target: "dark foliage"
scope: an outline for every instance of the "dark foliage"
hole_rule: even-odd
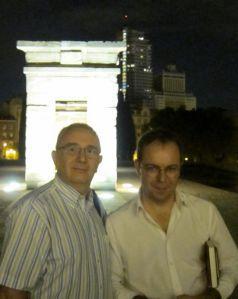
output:
[[[223,160],[227,153],[232,148],[232,139],[234,131],[234,126],[230,118],[226,116],[224,109],[218,108],[199,109],[197,110],[187,111],[182,108],[175,111],[171,107],[163,110],[158,111],[152,119],[150,123],[151,128],[165,127],[177,133],[183,143],[185,155],[190,156],[197,162],[205,162],[211,159],[215,161]]]
[[[118,112],[117,119],[117,152],[118,160],[121,161],[131,161],[133,156],[133,153],[135,149],[135,132],[131,113],[129,105],[125,102],[124,101],[122,96],[119,92],[117,111]]]

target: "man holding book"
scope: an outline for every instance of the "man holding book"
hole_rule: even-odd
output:
[[[135,166],[141,181],[141,187],[139,197],[131,201],[109,216],[106,226],[111,245],[112,271],[112,279],[115,298],[120,299],[190,299],[227,298],[233,291],[238,282],[238,253],[237,248],[223,220],[215,206],[211,203],[191,195],[185,194],[176,190],[180,175],[182,157],[180,143],[177,137],[171,132],[165,130],[149,131],[140,139],[137,151],[138,157],[135,162]],[[205,244],[208,240],[212,240],[217,248],[220,261],[220,275],[218,287],[213,288],[209,287],[206,272],[206,265],[204,258]]]

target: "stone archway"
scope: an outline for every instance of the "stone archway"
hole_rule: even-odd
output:
[[[17,48],[25,52],[27,66],[23,69],[26,76],[27,105],[26,112],[26,183],[28,188],[34,188],[52,179],[55,172],[50,152],[55,148],[56,136],[61,128],[73,122],[85,122],[92,126],[98,134],[101,141],[103,160],[95,177],[93,184],[95,188],[101,188],[114,189],[117,176],[116,165],[116,111],[118,87],[117,79],[120,69],[116,66],[118,54],[125,50],[125,44],[121,42],[77,42],[70,41],[48,42],[18,41]]]

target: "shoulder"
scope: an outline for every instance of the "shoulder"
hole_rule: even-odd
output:
[[[180,191],[179,190],[178,194],[182,201],[183,201],[189,206],[210,207],[215,205],[209,201],[198,196],[197,196],[187,193]]]
[[[20,213],[24,215],[27,212],[34,211],[36,206],[42,206],[46,205],[51,193],[54,188],[54,184],[53,181],[50,182],[28,193],[19,199],[11,205],[10,205],[6,211],[7,216],[12,217]]]
[[[197,215],[202,215],[200,216],[205,217],[207,214],[207,217],[210,217],[212,212],[212,214],[219,212],[218,211],[215,205],[210,201],[197,196],[196,196],[182,192],[178,192],[179,196],[184,203],[186,208],[188,208],[190,211],[191,212]]]
[[[127,221],[125,220],[130,219],[132,220],[134,215],[136,215],[137,206],[137,202],[138,200],[136,197],[120,207],[116,210],[109,214],[108,219],[111,222],[118,222],[122,224],[122,220]]]
[[[138,222],[137,211],[137,199],[132,199],[132,200],[128,202],[113,212],[107,217],[106,222],[106,230],[110,240],[113,240],[114,238],[118,239],[123,240],[129,236],[132,235],[132,230],[136,227],[137,227]]]

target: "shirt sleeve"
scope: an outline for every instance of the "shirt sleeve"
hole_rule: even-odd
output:
[[[106,228],[110,243],[111,264],[112,270],[112,281],[114,297],[116,299],[131,299],[135,296],[139,294],[130,289],[125,286],[125,281],[124,268],[122,258],[120,252],[120,247],[118,243],[117,244],[117,239],[110,220],[110,215],[107,219],[106,224]]]
[[[219,284],[217,288],[223,299],[228,298],[231,294],[238,283],[238,252],[237,247],[224,221],[221,216],[216,207],[211,206],[210,215],[210,231],[211,233],[210,238],[217,244],[219,260],[220,269],[220,273]]]
[[[45,262],[49,247],[50,240],[46,224],[41,221],[40,217],[30,205],[26,207],[18,207],[10,214],[6,222],[5,236],[4,241],[1,259],[0,270],[0,284],[12,288],[21,290],[30,291],[36,284],[45,271],[46,267]]]

